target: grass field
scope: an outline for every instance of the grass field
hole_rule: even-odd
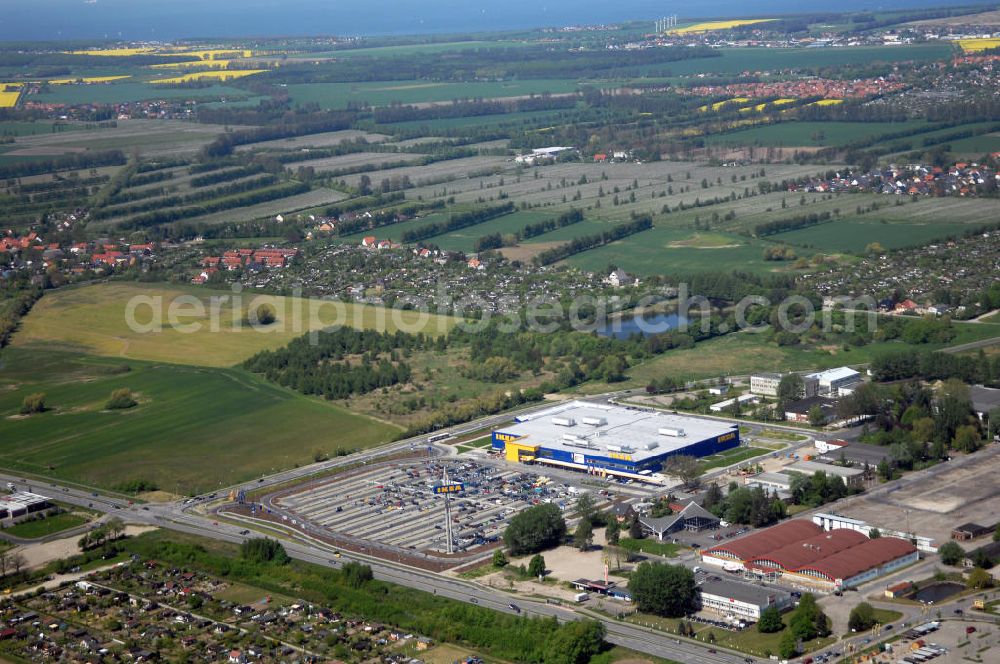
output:
[[[399,429],[318,400],[303,397],[239,370],[221,369],[129,361],[130,371],[122,373],[123,360],[56,351],[7,348],[1,356],[4,368],[0,376],[0,467],[111,488],[125,481],[144,479],[169,492],[203,491],[250,479],[279,468],[311,462],[315,450],[332,456],[339,449],[365,448],[391,439]],[[112,390],[129,387],[137,397],[139,406],[123,411],[106,411],[104,405]],[[17,414],[25,394],[45,392],[48,411],[26,417]]]
[[[468,129],[484,126],[497,126],[527,124],[551,124],[557,121],[561,115],[558,111],[526,111],[512,113],[437,119],[431,120],[418,120],[379,125],[389,130],[415,130],[422,129],[430,132],[441,131]]]
[[[711,58],[700,58],[668,63],[669,70],[673,76],[695,75],[708,72],[729,73],[795,68],[817,68],[839,65],[868,64],[875,62],[927,61],[948,59],[954,51],[949,43],[894,46],[865,46],[840,48],[788,49],[747,48],[719,49],[721,57]]]
[[[476,240],[480,237],[492,233],[510,234],[520,232],[526,224],[538,222],[556,216],[542,212],[518,211],[482,224],[469,227],[443,235],[434,237],[432,241],[443,249],[452,251],[473,252]]]
[[[530,45],[522,41],[489,41],[468,40],[463,41],[417,44],[406,44],[395,46],[387,46],[351,49],[340,49],[331,51],[305,54],[308,58],[331,57],[338,59],[348,59],[362,57],[397,57],[471,50],[520,47]]]
[[[970,157],[980,157],[988,153],[1000,151],[1000,133],[991,133],[947,142],[950,147],[953,154]]]
[[[0,136],[31,136],[41,134],[50,134],[55,133],[53,130],[54,123],[47,121],[6,121],[0,123]],[[85,129],[84,125],[75,123],[60,123],[58,130],[60,133],[70,131],[76,131]]]
[[[754,127],[733,132],[705,137],[705,142],[710,145],[756,145],[768,147],[835,146],[844,145],[852,141],[914,128],[923,124],[921,120],[897,123],[838,122],[788,122]]]
[[[349,102],[363,102],[376,106],[384,106],[396,102],[407,104],[438,102],[449,102],[455,99],[513,97],[533,94],[574,92],[578,86],[575,81],[563,79],[531,79],[520,81],[496,82],[470,82],[382,81],[351,83],[313,83],[288,85],[287,90],[293,102],[298,105],[317,102],[322,108],[345,109]]]
[[[235,313],[232,300],[220,305],[216,332],[211,327],[211,297],[234,294],[200,288],[123,282],[62,289],[46,294],[22,322],[13,344],[18,347],[57,348],[105,356],[215,367],[233,366],[260,350],[277,348],[308,331],[338,323],[360,328],[423,331],[434,334],[446,332],[458,319],[428,315],[425,321],[418,312],[386,309],[367,305],[325,302],[314,317],[310,315],[310,301],[289,297],[267,297],[278,313],[278,322],[262,331],[241,327],[240,322],[254,295],[246,293]],[[128,302],[135,297],[161,298],[135,308],[134,321],[147,326],[153,321],[153,310],[161,312],[163,331],[145,331],[149,328],[131,329],[126,319]],[[177,307],[175,319],[180,325],[170,325],[170,305]],[[191,323],[200,324],[200,329],[185,332],[182,326]],[[200,315],[190,313],[198,306],[205,307]],[[302,312],[297,324],[295,317],[297,307]],[[187,305],[176,304],[182,295]]]
[[[725,265],[727,270],[749,270],[757,272],[776,269],[777,265],[763,261],[763,245],[758,241],[736,236],[714,234],[715,243],[702,246],[695,240],[696,234],[690,230],[658,224],[653,228],[601,247],[575,255],[565,261],[569,264],[588,271],[602,271],[609,265],[616,265],[627,271],[642,275],[687,273],[718,269],[719,265]],[[725,236],[730,240],[727,244],[719,244],[719,240]],[[538,239],[549,239],[546,235]]]
[[[48,92],[33,95],[30,99],[43,103],[79,104],[90,103],[101,103],[108,104],[155,99],[196,99],[241,98],[251,95],[247,91],[227,86],[218,85],[197,89],[163,88],[139,82],[128,82],[103,85],[75,85],[55,86]]]
[[[43,519],[22,522],[4,530],[4,534],[26,539],[34,539],[44,537],[82,525],[88,521],[85,517],[75,513],[63,513],[50,516]]]

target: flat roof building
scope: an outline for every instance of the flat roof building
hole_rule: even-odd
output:
[[[35,493],[21,491],[6,495],[0,495],[0,519],[18,520],[23,517],[54,507],[49,498]]]
[[[531,462],[570,468],[593,473],[648,480],[671,455],[706,456],[736,447],[740,444],[739,426],[727,422],[581,401],[573,401],[516,419],[514,424],[492,432],[492,450],[503,451],[507,460],[513,462]]]
[[[780,611],[792,605],[792,595],[786,591],[738,582],[726,579],[709,579],[698,585],[702,609],[725,615],[757,621],[760,617],[762,611],[770,607],[776,608]]]
[[[840,367],[819,372],[807,375],[818,382],[818,395],[834,397],[840,396],[840,392],[842,388],[848,388],[860,382],[862,378],[860,372],[848,367]]]
[[[784,376],[789,374],[763,372],[750,375],[750,393],[770,397],[776,397],[779,384]],[[818,392],[818,381],[814,377],[807,375],[803,376],[804,397],[816,396]]]
[[[799,461],[786,467],[781,471],[784,473],[799,473],[812,476],[817,472],[823,472],[830,476],[836,476],[841,478],[848,487],[859,487],[863,485],[864,477],[865,472],[863,468],[853,467],[847,467],[828,463],[824,463],[813,461]]]

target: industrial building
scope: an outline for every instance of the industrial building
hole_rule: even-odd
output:
[[[807,378],[816,380],[818,385],[818,395],[835,398],[849,394],[862,378],[860,372],[846,367],[841,367],[807,375]]]
[[[750,375],[750,393],[773,398],[777,396],[778,387],[783,377],[789,374],[775,373],[770,373],[765,372]],[[818,380],[814,377],[810,375],[803,376],[804,398],[812,397],[817,395],[819,387]]]
[[[823,472],[828,476],[836,476],[841,478],[848,488],[859,488],[863,486],[865,472],[864,468],[850,467],[812,461],[798,461],[782,469],[782,473],[800,473],[811,477],[818,472]]]
[[[569,468],[596,474],[652,481],[662,480],[655,475],[669,457],[676,455],[703,457],[740,446],[740,433],[736,424],[700,418],[579,401],[574,401],[515,419],[514,424],[492,432],[492,450],[503,452],[509,462],[534,463]]]
[[[884,575],[918,560],[920,552],[909,541],[894,537],[883,537],[872,539],[858,530],[846,529],[823,530],[821,526],[807,520],[791,520],[747,536],[702,551],[702,561],[734,571],[742,570],[749,576],[765,577],[802,587],[833,591],[856,586]]]
[[[789,592],[725,579],[710,578],[699,585],[702,610],[711,611],[722,615],[758,621],[763,610],[773,607],[781,611],[792,605],[792,597]]]
[[[846,462],[855,465],[862,466],[866,464],[875,467],[884,459],[890,459],[888,447],[841,440],[834,440],[822,441],[816,440],[815,447],[822,460],[832,463]]]
[[[0,495],[0,520],[6,525],[11,525],[25,519],[27,517],[46,511],[54,506],[50,499],[41,495],[29,492],[22,491],[6,495]]]

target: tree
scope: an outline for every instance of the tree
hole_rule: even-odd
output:
[[[506,555],[502,549],[497,549],[494,553],[492,559],[492,565],[497,568],[502,568],[508,565],[509,561]]]
[[[881,533],[879,529],[877,527],[875,528],[870,529],[869,534],[869,538],[872,539],[877,539],[881,537]]]
[[[802,399],[805,395],[805,384],[802,375],[791,373],[783,376],[779,382],[776,392],[776,396],[779,403],[783,406],[790,402]]]
[[[958,564],[964,557],[965,553],[961,546],[955,542],[950,540],[939,547],[938,554],[941,561],[944,564],[953,566]]]
[[[291,561],[282,544],[276,540],[268,538],[251,538],[244,541],[241,545],[240,549],[241,557],[246,560],[256,563],[268,563],[272,562],[283,565]]]
[[[635,600],[640,611],[666,617],[679,617],[696,610],[698,597],[693,571],[682,565],[673,565],[658,563],[642,562],[633,573],[629,585]]]
[[[979,590],[991,587],[992,585],[992,577],[986,570],[980,567],[975,567],[969,574],[966,580],[966,588]]]
[[[546,565],[544,557],[539,554],[535,554],[530,560],[528,566],[528,573],[534,577],[539,577],[544,575],[546,571]]]
[[[582,551],[588,550],[592,543],[593,537],[593,526],[589,520],[581,520],[576,527],[574,534],[574,545]]]
[[[875,616],[873,607],[868,602],[862,602],[855,606],[850,612],[848,625],[851,630],[855,632],[859,632],[867,630],[873,627],[877,621]]]
[[[548,642],[545,648],[544,659],[545,664],[586,664],[604,648],[605,627],[602,623],[592,620],[573,620],[559,626]]]
[[[944,443],[949,443],[954,439],[957,429],[967,423],[971,414],[971,398],[968,386],[956,379],[950,379],[945,382],[940,391],[935,416],[935,438]]]
[[[1000,524],[998,524],[993,534],[992,539],[995,542],[1000,542]]]
[[[634,518],[631,523],[629,527],[629,538],[636,540],[641,539],[645,536],[645,532],[638,518]]]
[[[528,508],[512,518],[503,535],[504,542],[513,555],[521,555],[538,552],[561,544],[566,534],[566,524],[558,506],[552,503],[546,503]]]
[[[581,520],[585,520],[592,523],[596,511],[595,502],[593,496],[588,491],[579,497],[576,502],[576,514]]]
[[[113,517],[105,523],[104,527],[107,533],[109,540],[115,540],[121,537],[125,530],[125,525],[123,520],[119,517]]]
[[[120,409],[126,409],[134,407],[138,404],[129,388],[121,388],[112,391],[110,396],[104,407],[109,410]]]
[[[46,409],[46,395],[43,393],[33,393],[24,397],[20,411],[20,414],[25,415],[44,412]]]
[[[758,631],[762,633],[774,633],[780,631],[784,628],[780,612],[777,608],[772,606],[765,609],[761,612],[760,618],[757,624]]]
[[[826,424],[826,416],[820,405],[813,405],[808,412],[808,418],[809,424],[815,427],[819,427]]]
[[[798,650],[797,646],[798,640],[794,634],[790,631],[786,631],[782,636],[779,645],[779,654],[784,659],[789,659],[793,657],[797,654]]]
[[[957,428],[951,443],[952,448],[960,451],[970,453],[976,451],[980,446],[980,437],[978,431],[974,425],[964,425]]]
[[[374,576],[370,566],[360,563],[351,561],[345,564],[341,570],[341,574],[344,581],[347,585],[353,588],[359,588],[373,580]]]
[[[804,593],[800,599],[798,605],[792,613],[789,620],[789,631],[798,639],[805,641],[828,633],[827,616],[819,609],[814,596],[810,593]]]
[[[701,468],[697,459],[690,455],[682,455],[670,456],[664,464],[663,469],[664,473],[680,480],[685,486],[690,488],[697,486],[701,473]]]
[[[617,519],[612,516],[612,517],[608,519],[605,529],[605,540],[610,545],[616,545],[620,542],[621,527]]]

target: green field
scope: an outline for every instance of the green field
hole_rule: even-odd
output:
[[[383,128],[388,131],[397,130],[425,130],[431,132],[475,128],[485,126],[498,126],[528,124],[546,124],[557,121],[561,116],[561,112],[544,110],[509,113],[426,120],[418,120],[379,125],[376,128]]]
[[[550,218],[556,215],[539,212],[525,211],[519,211],[489,221],[485,223],[464,228],[444,235],[436,236],[429,240],[442,249],[452,251],[473,252],[476,240],[485,235],[493,233],[510,234],[520,232],[526,224],[535,223]]]
[[[70,513],[63,513],[50,516],[43,519],[26,521],[22,522],[4,530],[5,534],[25,539],[34,539],[44,537],[88,523],[86,518],[78,514]]]
[[[756,145],[770,147],[825,146],[841,146],[850,142],[875,136],[913,129],[926,123],[920,121],[895,123],[841,122],[788,122],[759,126],[723,134],[709,136],[704,139],[707,145]]]
[[[920,245],[955,234],[960,234],[963,229],[955,224],[946,222],[919,224],[870,222],[858,220],[842,220],[770,236],[769,239],[775,242],[810,247],[820,251],[849,252],[862,252],[869,243],[877,242],[887,249],[895,249]]]
[[[126,82],[108,84],[51,86],[50,91],[31,96],[30,100],[45,103],[77,104],[94,103],[110,104],[155,99],[213,99],[251,96],[249,92],[229,86],[217,85],[194,89],[173,88],[136,82]]]
[[[322,302],[291,297],[258,296],[257,305],[270,302],[278,313],[277,323],[259,330],[241,326],[243,314],[255,299],[254,294],[244,294],[236,311],[231,299],[218,306],[219,316],[212,316],[211,297],[234,296],[231,292],[180,286],[118,282],[74,288],[66,288],[47,293],[24,320],[14,340],[14,347],[56,348],[106,356],[216,367],[234,366],[260,350],[280,347],[306,332],[337,324],[367,329],[418,331],[437,334],[446,332],[458,319],[351,303]],[[133,320],[142,326],[133,328],[126,317],[130,302],[146,302],[135,307]],[[161,330],[150,329],[155,310],[163,322]],[[170,324],[170,306],[175,308],[175,325]],[[212,319],[219,321],[214,330]]]
[[[949,43],[894,46],[868,46],[837,48],[791,49],[747,48],[719,49],[720,57],[691,59],[666,64],[673,76],[687,76],[710,72],[725,73],[734,73],[781,69],[825,67],[841,65],[868,64],[875,62],[929,61],[947,59],[955,51]]]
[[[560,79],[531,79],[520,81],[496,82],[469,82],[381,81],[350,83],[318,83],[294,84],[287,86],[287,90],[294,103],[298,105],[316,103],[324,108],[339,109],[346,108],[349,102],[363,102],[376,106],[384,106],[396,102],[407,104],[435,102],[449,102],[456,99],[513,97],[533,94],[574,92],[577,87],[576,81]]]
[[[951,153],[972,158],[979,157],[985,154],[1000,151],[1000,133],[992,133],[951,141],[947,143],[951,148]]]
[[[566,263],[587,271],[604,271],[608,265],[615,265],[626,271],[642,275],[661,274],[674,274],[718,270],[722,265],[726,271],[737,270],[764,271],[778,268],[781,264],[767,263],[762,258],[764,245],[758,241],[738,236],[722,236],[730,238],[730,243],[725,245],[691,246],[694,231],[657,224],[654,228],[568,258]],[[541,236],[539,240],[547,240],[549,236]]]
[[[398,433],[398,429],[319,400],[304,397],[239,370],[184,366],[93,357],[65,352],[8,348],[2,353],[3,369],[0,373],[0,467],[109,488],[131,480],[146,480],[169,492],[203,491],[254,478],[274,470],[311,462],[316,450],[332,456],[339,449],[360,449],[388,441]],[[140,404],[128,410],[108,411],[103,407],[113,389],[130,388]],[[25,417],[17,414],[25,394],[46,393],[47,412]],[[121,374],[122,365],[132,369]]]
[[[46,121],[6,121],[0,123],[0,136],[29,136],[41,134],[49,134],[56,133],[53,129],[54,122]],[[58,133],[70,131],[76,131],[85,129],[84,125],[76,123],[61,123],[58,128]]]
[[[442,53],[471,50],[522,47],[530,44],[520,41],[491,41],[467,40],[465,41],[416,44],[349,49],[341,49],[317,53],[308,53],[304,56],[309,58],[332,57],[336,59],[347,59],[361,57],[394,57]]]

